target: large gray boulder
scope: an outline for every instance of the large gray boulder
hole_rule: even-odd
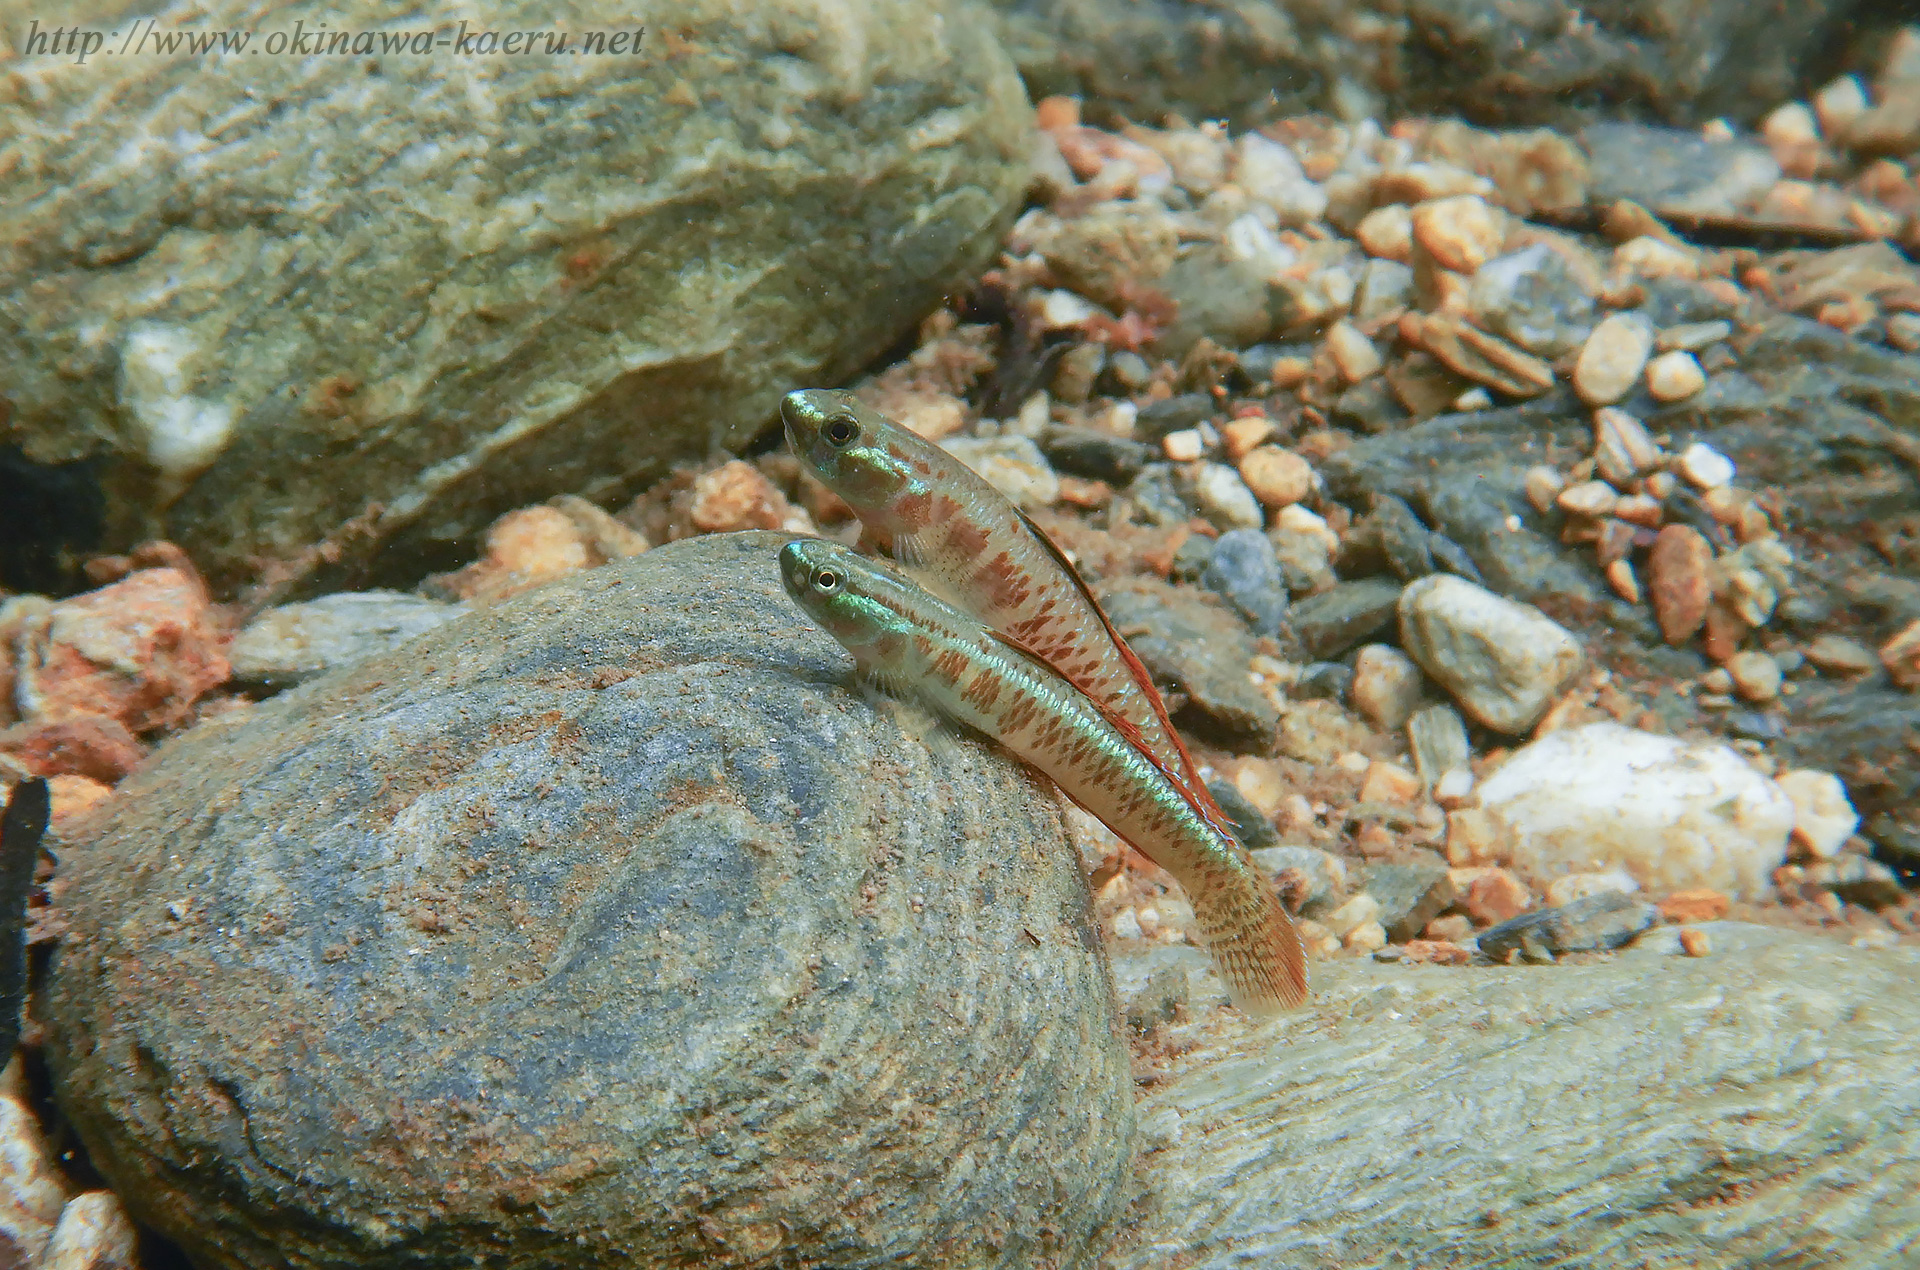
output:
[[[1627,0],[1600,7],[1569,0],[1371,0],[1333,4],[1320,0],[1245,0],[1229,5],[1196,5],[1173,0],[996,0],[1008,45],[1035,95],[1058,92],[1083,94],[1153,124],[1169,109],[1193,119],[1226,117],[1240,127],[1309,111],[1459,114],[1480,122],[1565,122],[1623,108],[1680,124],[1724,114],[1746,121],[1790,96],[1827,37],[1856,12],[1858,0],[1817,0],[1785,6],[1754,5],[1748,0]]]
[[[131,1212],[181,1244],[200,1267],[924,1266],[1005,1268],[1080,1264],[1125,1197],[1134,1127],[1132,1074],[1078,865],[1053,798],[998,752],[851,691],[849,658],[786,600],[774,565],[781,534],[695,538],[552,584],[175,740],[58,850],[66,936],[42,1002],[58,1102]]]
[[[259,577],[326,590],[366,574],[409,581],[466,553],[471,535],[502,511],[566,491],[609,502],[653,479],[672,461],[738,445],[769,424],[778,396],[796,383],[834,382],[865,364],[992,255],[1025,187],[1031,113],[1011,64],[972,9],[938,0],[643,1],[622,7],[482,0],[437,27],[425,10],[373,0],[299,0],[262,12],[238,0],[144,6],[85,0],[55,14],[0,0],[0,22],[17,48],[0,101],[0,455],[72,484],[61,505],[79,510],[104,494],[102,524],[4,523],[4,534],[65,535],[72,550],[116,549],[150,534],[178,541],[218,585]],[[30,22],[147,39],[151,32],[249,32],[250,52],[217,57],[29,53]],[[272,48],[295,30],[447,36],[434,50],[305,56]],[[643,28],[637,54],[547,54],[544,40]],[[532,31],[533,53],[454,47],[460,35]]]
[[[1209,1010],[1162,1039],[1161,1051],[1181,1054],[1140,1106],[1143,1154],[1134,1223],[1102,1263],[1110,1270],[1342,1268],[1579,1266],[1586,1270],[1800,1266],[1868,1270],[1912,1264],[1920,1210],[1920,950],[1857,950],[1828,937],[1734,923],[1704,924],[1713,953],[1698,959],[1676,955],[1674,930],[1655,931],[1619,955],[1544,967],[1390,966],[1349,960],[1316,966],[1312,1010],[1254,1030]],[[1128,992],[1176,960],[1206,981],[1198,952],[1170,948],[1115,964]]]

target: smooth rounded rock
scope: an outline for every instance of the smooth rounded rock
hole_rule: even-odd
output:
[[[742,445],[767,427],[779,396],[797,383],[835,381],[879,354],[995,252],[1026,188],[1032,112],[1009,58],[971,12],[907,0],[635,3],[597,25],[516,0],[479,0],[438,34],[533,34],[534,49],[303,57],[266,53],[273,32],[435,34],[436,20],[365,0],[291,0],[265,22],[241,0],[212,0],[192,10],[195,30],[252,32],[248,56],[16,57],[23,87],[0,99],[0,135],[33,139],[9,161],[0,227],[0,358],[7,366],[8,438],[36,465],[89,461],[110,517],[92,551],[162,536],[180,544],[219,587],[267,574],[334,589],[366,572],[412,578],[504,511],[564,491],[615,503],[683,460]],[[580,42],[595,25],[637,46],[593,55]],[[569,53],[547,53],[543,41],[565,34]]]
[[[1582,346],[1572,374],[1574,390],[1589,405],[1609,405],[1619,401],[1630,392],[1646,367],[1653,350],[1655,332],[1651,323],[1638,313],[1615,313],[1600,321]]]
[[[1573,636],[1538,610],[1452,575],[1432,574],[1408,585],[1397,600],[1402,645],[1406,652],[1476,720],[1502,733],[1519,734],[1531,727],[1584,665],[1583,651]]]
[[[855,691],[848,656],[789,603],[776,578],[777,532],[693,538],[567,579],[438,627],[408,645],[182,735],[58,848],[66,934],[39,1002],[62,1111],[133,1216],[177,1241],[200,1268],[481,1266],[526,1270],[623,1265],[1047,1266],[1078,1263],[1130,1181],[1133,1083],[1108,973],[1057,803],[1001,753]]]

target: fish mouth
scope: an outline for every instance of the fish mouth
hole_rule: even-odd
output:
[[[817,399],[817,390],[794,390],[785,395],[780,404],[779,412],[791,446],[798,455],[811,449],[820,429],[824,413]]]
[[[816,565],[812,560],[805,541],[795,540],[787,543],[779,550],[778,558],[783,584],[790,593],[797,595],[803,593],[811,584]]]

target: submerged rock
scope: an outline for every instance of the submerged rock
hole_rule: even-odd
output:
[[[139,1219],[176,1240],[200,1267],[691,1264],[1026,1266],[1076,1262],[1123,1199],[1134,1122],[1130,1068],[1083,884],[1053,798],[992,749],[853,692],[848,657],[785,599],[773,560],[783,534],[695,538],[561,581],[433,630],[407,646],[180,737],[59,851],[67,935],[42,1002],[57,1098],[99,1168]]]
[[[1866,953],[1827,938],[1724,921],[1695,928],[1710,936],[1710,956],[1679,957],[1673,933],[1650,931],[1629,949],[1587,965],[1448,968],[1341,959],[1317,965],[1311,1010],[1253,1030],[1204,1007],[1221,994],[1197,950],[1163,948],[1115,958],[1122,992],[1173,965],[1189,968],[1193,1022],[1173,1025],[1164,1043],[1177,1054],[1140,1102],[1143,1145],[1152,1152],[1127,1231],[1100,1263],[1107,1270],[1366,1267],[1579,1265],[1587,1270],[1639,1270],[1650,1265],[1801,1265],[1869,1270],[1900,1264],[1920,1223],[1920,1009],[1920,955],[1908,947]]]
[[[260,570],[330,582],[371,570],[411,577],[505,510],[563,491],[613,503],[679,460],[742,444],[767,426],[779,395],[798,382],[828,382],[869,361],[994,252],[1024,190],[1031,113],[1012,65],[982,24],[932,5],[883,0],[851,10],[801,0],[746,9],[712,0],[667,6],[650,0],[623,11],[620,33],[640,47],[601,55],[473,56],[453,75],[444,56],[220,57],[193,64],[162,57],[21,59],[34,87],[0,102],[0,134],[35,136],[32,162],[11,169],[0,229],[0,356],[8,367],[9,439],[43,472],[84,459],[106,499],[105,548],[164,531],[223,587]],[[296,0],[275,10],[275,28],[396,31],[387,5]],[[471,31],[559,33],[544,6],[489,0],[462,11]],[[200,27],[248,30],[253,10],[236,0],[197,7]]]
[[[1734,896],[1760,900],[1771,891],[1771,871],[1783,862],[1796,811],[1788,796],[1726,745],[1692,743],[1603,722],[1552,733],[1517,751],[1478,787],[1481,806],[1502,816],[1514,831],[1512,862],[1529,879],[1542,884],[1564,874],[1622,868],[1647,887],[1659,891],[1712,888]]]
[[[340,592],[314,601],[275,607],[259,615],[236,635],[227,653],[235,681],[272,688],[291,686],[390,649],[461,614],[465,607],[391,591]]]

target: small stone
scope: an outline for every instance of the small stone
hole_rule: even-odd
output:
[[[1833,857],[1859,826],[1859,818],[1841,781],[1833,773],[1812,769],[1794,769],[1776,776],[1775,781],[1794,807],[1792,838],[1818,858]]]
[[[1920,619],[1916,619],[1893,636],[1879,651],[1879,659],[1895,683],[1903,688],[1920,688]]]
[[[1022,508],[1049,507],[1059,499],[1059,478],[1049,465],[1033,439],[1014,435],[988,438],[953,437],[940,443],[944,449]]]
[[[1665,457],[1642,423],[1632,415],[1613,407],[1602,407],[1594,415],[1595,449],[1595,470],[1601,478],[1623,488],[1636,478],[1657,468]]]
[[[1862,675],[1872,673],[1880,664],[1873,650],[1853,639],[1830,634],[1819,636],[1804,649],[1806,660],[1826,672],[1849,675]]]
[[[1566,477],[1556,469],[1542,465],[1535,465],[1528,468],[1524,477],[1524,485],[1528,501],[1538,512],[1545,513],[1555,506],[1559,495],[1567,486]]]
[[[1818,146],[1820,139],[1819,128],[1813,111],[1805,103],[1794,101],[1777,107],[1767,115],[1762,124],[1761,134],[1771,148],[1777,151],[1805,146]]]
[[[1428,252],[1440,267],[1469,276],[1499,252],[1507,230],[1507,215],[1476,195],[1460,195],[1425,202],[1413,208],[1410,215],[1413,241]]]
[[[1734,479],[1735,467],[1731,460],[1707,444],[1697,441],[1681,453],[1676,461],[1676,469],[1683,478],[1701,490],[1710,490],[1725,486]]]
[[[1857,75],[1845,74],[1828,83],[1815,94],[1812,105],[1821,130],[1828,136],[1841,136],[1854,121],[1867,113],[1871,106],[1865,87]]]
[[[1183,966],[1167,966],[1153,972],[1139,991],[1127,998],[1124,1005],[1124,1013],[1129,1029],[1143,1036],[1164,1024],[1177,1020],[1190,1002],[1190,986],[1188,974]]]
[[[1571,514],[1589,517],[1604,517],[1613,511],[1619,496],[1607,482],[1596,480],[1571,485],[1560,492],[1555,501],[1557,506]]]
[[[136,1256],[137,1231],[114,1192],[98,1189],[76,1196],[64,1206],[37,1270],[134,1270],[141,1264]]]
[[[1319,849],[1301,846],[1279,846],[1249,852],[1255,863],[1271,875],[1278,877],[1285,870],[1295,870],[1303,880],[1304,890],[1295,907],[1309,915],[1327,910],[1343,898],[1349,885],[1346,864],[1340,857]]]
[[[1143,468],[1158,456],[1147,444],[1095,428],[1071,426],[1054,426],[1043,431],[1037,442],[1045,456],[1057,470],[1122,486],[1133,480]]]
[[[1733,324],[1724,320],[1712,320],[1703,322],[1687,323],[1662,328],[1656,336],[1656,346],[1661,352],[1679,350],[1697,353],[1701,350],[1729,338],[1733,332]]]
[[[1653,325],[1637,313],[1615,313],[1600,321],[1583,345],[1572,374],[1573,387],[1583,401],[1594,406],[1614,404],[1629,393],[1647,365],[1652,351],[1654,334]]]
[[[1274,422],[1262,414],[1233,419],[1221,427],[1223,447],[1228,457],[1236,463],[1241,463],[1244,458],[1273,437],[1276,430]],[[1244,479],[1246,473],[1243,466],[1242,473]]]
[[[1659,914],[1653,905],[1616,893],[1601,893],[1559,908],[1521,915],[1482,933],[1478,940],[1481,952],[1496,961],[1507,961],[1516,956],[1529,961],[1551,961],[1557,954],[1618,948],[1654,924]]]
[[[1375,209],[1364,216],[1355,228],[1354,237],[1369,256],[1405,264],[1411,261],[1413,238],[1413,224],[1411,210],[1402,204],[1390,204]]]
[[[1266,818],[1271,819],[1277,815],[1292,792],[1293,784],[1272,760],[1254,757],[1242,757],[1231,767],[1231,780],[1237,790]]]
[[[1887,316],[1887,334],[1889,342],[1895,347],[1907,352],[1920,351],[1920,314],[1908,312],[1899,312]]]
[[[1903,904],[1907,897],[1896,875],[1886,865],[1867,857],[1855,855],[1841,855],[1807,865],[1803,873],[1807,887],[1824,889],[1851,903],[1875,910],[1888,908]]]
[[[1463,720],[1451,705],[1435,703],[1413,711],[1406,721],[1407,734],[1416,768],[1424,781],[1434,786],[1436,798],[1440,797],[1440,785],[1445,777],[1457,771],[1465,771],[1465,787],[1448,786],[1459,790],[1453,797],[1463,797],[1474,781],[1469,766],[1471,751]]]
[[[245,684],[276,688],[289,687],[392,648],[461,614],[465,607],[393,591],[339,592],[313,601],[274,607],[261,613],[236,635],[228,651],[234,680]]]
[[[1192,462],[1202,458],[1206,448],[1203,438],[1197,430],[1183,429],[1168,433],[1162,440],[1162,448],[1166,459],[1176,462]]]
[[[1705,957],[1711,953],[1711,945],[1707,933],[1691,927],[1683,927],[1678,933],[1678,941],[1682,953],[1689,957]]]
[[[1458,868],[1484,865],[1501,857],[1510,840],[1504,823],[1491,813],[1479,807],[1463,807],[1447,812],[1446,854],[1449,864]]]
[[[1648,529],[1658,529],[1663,519],[1664,509],[1659,499],[1647,494],[1634,495],[1623,495],[1616,503],[1612,512],[1614,517],[1631,525]]]
[[[1702,888],[1674,892],[1657,902],[1662,919],[1672,923],[1715,921],[1726,916],[1731,905],[1728,896],[1717,890]]]
[[[1469,882],[1459,906],[1475,921],[1491,925],[1508,921],[1532,906],[1532,896],[1527,887],[1510,870],[1494,867],[1483,870]]]
[[[1629,561],[1623,558],[1613,560],[1604,568],[1604,575],[1614,592],[1629,603],[1638,603],[1641,598],[1641,587]]]
[[[1252,198],[1273,208],[1284,225],[1303,226],[1319,219],[1325,214],[1328,203],[1327,191],[1309,178],[1291,150],[1254,131],[1241,135],[1236,145],[1232,180]]]
[[[1202,515],[1222,531],[1237,528],[1261,529],[1265,523],[1258,500],[1233,468],[1213,463],[1197,463],[1192,479],[1193,502]]]
[[[1410,962],[1443,965],[1466,965],[1472,963],[1473,951],[1451,940],[1439,939],[1417,939],[1408,941],[1404,947],[1404,958]]]
[[[1509,341],[1486,332],[1462,318],[1436,311],[1423,317],[1413,312],[1403,316],[1400,329],[1404,338],[1422,348],[1455,373],[1507,395],[1523,399],[1537,396],[1552,389],[1555,379],[1551,365]]]
[[[1288,594],[1272,543],[1258,529],[1240,528],[1221,534],[1201,575],[1200,582],[1226,599],[1248,622],[1256,634],[1270,636],[1279,633],[1287,611]]]
[[[1783,677],[1778,663],[1767,653],[1756,650],[1737,652],[1725,665],[1734,689],[1745,700],[1756,702],[1769,702],[1779,697]]]
[[[146,752],[125,725],[106,715],[78,715],[68,718],[37,724],[21,724],[0,733],[0,750],[30,773],[50,778],[65,774],[83,776],[110,786],[120,780],[145,758]]]
[[[1466,580],[1437,573],[1409,584],[1398,602],[1402,648],[1474,718],[1497,731],[1515,735],[1529,729],[1578,672],[1585,661],[1577,639],[1532,606],[1508,599]]]
[[[1481,807],[1500,816],[1514,830],[1510,857],[1521,874],[1544,883],[1566,873],[1623,869],[1654,891],[1710,887],[1744,898],[1763,898],[1770,890],[1771,871],[1783,862],[1794,813],[1787,796],[1728,746],[1710,742],[1686,742],[1603,721],[1555,731],[1517,751],[1479,785]]]
[[[1367,873],[1366,892],[1379,903],[1377,918],[1393,942],[1402,943],[1418,936],[1435,917],[1455,902],[1456,894],[1448,869],[1436,861],[1430,863],[1377,865]]]
[[[1362,954],[1372,953],[1385,947],[1389,936],[1379,921],[1369,921],[1357,926],[1346,935],[1342,942],[1343,946],[1350,951]]]
[[[1684,645],[1704,625],[1712,593],[1710,570],[1713,558],[1712,548],[1706,538],[1691,526],[1669,525],[1660,530],[1648,557],[1648,581],[1650,598],[1658,624],[1667,643],[1676,646]]]
[[[1426,939],[1432,941],[1443,941],[1462,946],[1474,937],[1474,926],[1470,918],[1458,913],[1448,913],[1431,920],[1423,933]]]
[[[693,487],[689,515],[693,527],[703,533],[728,533],[754,529],[781,529],[792,510],[780,492],[758,468],[741,460],[732,460],[698,478]],[[582,552],[589,552],[583,540]]]
[[[55,829],[63,829],[67,824],[110,798],[114,787],[85,776],[69,774],[58,774],[47,778],[50,802],[50,821]]]
[[[1649,392],[1658,401],[1665,403],[1677,402],[1693,396],[1705,387],[1705,375],[1698,361],[1692,353],[1678,350],[1656,356],[1646,367],[1646,380]]]
[[[1359,801],[1402,804],[1413,803],[1420,794],[1421,784],[1417,776],[1403,767],[1389,762],[1376,760],[1369,765],[1359,793]]]
[[[1350,385],[1358,383],[1380,372],[1384,363],[1374,343],[1349,322],[1343,319],[1331,325],[1325,336],[1327,348],[1344,382]]]
[[[1590,896],[1606,892],[1629,894],[1640,891],[1639,884],[1627,873],[1618,869],[1598,872],[1574,873],[1554,879],[1546,888],[1546,899],[1549,907],[1560,907]]]
[[[1594,299],[1575,277],[1564,258],[1544,242],[1488,261],[1474,275],[1467,294],[1467,307],[1478,323],[1528,352],[1543,357],[1556,358],[1577,348],[1591,330],[1595,309]]]
[[[1619,245],[1613,253],[1613,268],[1617,275],[1637,276],[1643,279],[1677,279],[1692,281],[1700,278],[1701,261],[1694,251],[1652,235],[1641,235]]]
[[[1407,310],[1415,301],[1415,273],[1409,266],[1392,260],[1373,259],[1362,269],[1351,312],[1352,319],[1368,329],[1387,322]]]
[[[1395,648],[1374,643],[1362,648],[1354,659],[1353,678],[1348,694],[1349,703],[1361,714],[1383,730],[1396,730],[1405,724],[1421,698],[1423,679],[1419,667]]]
[[[1092,302],[1068,290],[1054,289],[1044,293],[1041,298],[1037,314],[1040,326],[1049,331],[1078,330],[1102,311]]]
[[[13,1265],[37,1267],[66,1203],[65,1186],[32,1111],[12,1093],[0,1094],[0,1173],[5,1183],[0,1195],[0,1243],[14,1255]]]
[[[1342,938],[1362,924],[1376,923],[1381,911],[1381,904],[1371,895],[1364,892],[1352,897],[1318,920],[1333,934]]]
[[[1272,446],[1261,446],[1248,452],[1239,462],[1239,472],[1244,482],[1261,504],[1269,508],[1283,508],[1302,501],[1314,491],[1315,473],[1309,463],[1297,454]]]
[[[88,716],[104,716],[133,734],[174,727],[191,717],[195,701],[227,680],[231,670],[224,653],[224,640],[205,589],[198,578],[180,567],[138,569],[108,586],[53,603],[37,621],[24,625],[14,639],[15,698],[27,723],[52,724]]]
[[[1309,657],[1333,658],[1392,625],[1402,592],[1400,584],[1383,578],[1370,578],[1340,583],[1330,590],[1299,600],[1291,607],[1289,623]]]

